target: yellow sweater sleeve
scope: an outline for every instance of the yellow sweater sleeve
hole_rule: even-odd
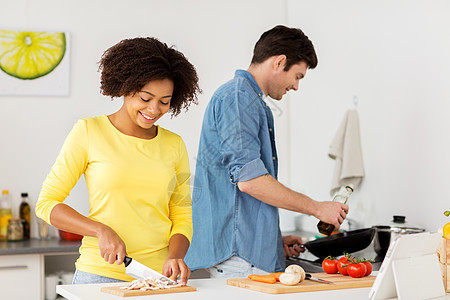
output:
[[[85,171],[88,160],[88,143],[86,125],[84,120],[79,120],[75,125],[67,137],[57,158],[51,170],[43,184],[36,206],[36,215],[50,224],[50,214],[55,205],[63,202],[70,193],[71,189],[75,186],[80,177]]]
[[[189,160],[184,142],[180,138],[180,157],[175,167],[176,177],[177,182],[169,203],[170,212],[169,217],[172,222],[172,226],[169,239],[175,234],[181,234],[187,237],[190,243],[193,234],[192,217],[192,207],[190,187],[189,181],[190,177]]]

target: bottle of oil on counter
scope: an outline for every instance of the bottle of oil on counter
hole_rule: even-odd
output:
[[[30,206],[28,203],[28,193],[21,193],[22,201],[19,208],[19,216],[23,223],[23,239],[27,241],[30,237],[30,229],[31,221],[30,210]]]
[[[13,218],[12,217],[12,210],[11,201],[9,197],[9,191],[7,190],[3,190],[2,192],[2,196],[0,200],[0,240],[5,241],[7,240],[7,231],[9,219]]]
[[[334,195],[332,201],[340,202],[346,204],[354,188],[353,185],[350,184],[346,186],[342,186]],[[330,236],[335,228],[335,226],[331,224],[330,224],[320,221],[317,225],[319,232],[327,236]]]

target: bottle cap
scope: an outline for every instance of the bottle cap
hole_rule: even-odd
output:
[[[353,193],[354,190],[354,188],[353,184],[350,184],[346,186],[346,189],[350,189]]]
[[[28,193],[21,193],[21,197],[28,197]]]

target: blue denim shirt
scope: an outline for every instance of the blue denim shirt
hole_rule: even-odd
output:
[[[235,254],[256,267],[268,272],[283,271],[285,266],[285,261],[279,224],[278,208],[267,204],[239,190],[237,182],[250,180],[268,173],[277,179],[278,161],[276,151],[274,133],[274,122],[272,112],[263,100],[263,93],[251,74],[243,70],[237,70],[233,79],[223,85],[216,91],[208,105],[204,116],[197,159],[192,198],[194,234],[185,261],[192,270],[211,267],[226,260]]]

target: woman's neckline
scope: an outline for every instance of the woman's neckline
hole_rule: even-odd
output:
[[[156,134],[154,137],[150,138],[145,138],[139,137],[132,135],[127,134],[118,129],[113,123],[110,118],[111,115],[106,115],[105,113],[104,118],[105,116],[106,120],[114,129],[116,131],[121,135],[125,136],[126,137],[142,141],[153,141],[157,139],[158,139],[161,134],[161,131],[159,126],[158,125],[154,125],[156,129]]]

